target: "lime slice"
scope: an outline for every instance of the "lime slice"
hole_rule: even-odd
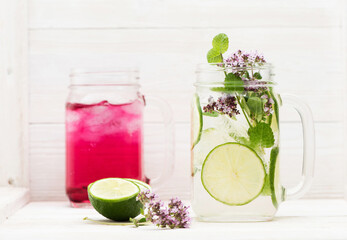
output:
[[[125,179],[128,180],[136,184],[140,189],[140,191],[148,190],[152,190],[151,186],[146,183],[136,179]]]
[[[206,190],[212,197],[221,202],[230,205],[243,205],[249,203],[261,193],[263,188],[266,174],[264,166],[261,159],[259,157],[252,149],[244,145],[236,143],[225,143],[214,148],[208,155],[203,163],[201,177],[202,183]]]
[[[195,94],[192,103],[192,129],[192,142],[193,140],[192,148],[199,142],[203,125],[203,120],[201,107],[199,98],[197,94]]]
[[[206,157],[212,149],[221,144],[229,142],[234,142],[235,140],[231,137],[230,137],[226,131],[215,129],[217,128],[209,128],[202,131],[199,143],[195,146],[193,150],[194,152],[194,163],[195,167],[201,167],[201,166],[206,158]]]
[[[88,196],[91,203],[94,208],[102,215],[112,220],[117,221],[127,221],[131,218],[135,217],[140,214],[142,206],[141,202],[137,201],[136,198],[139,192],[140,192],[140,188],[134,183],[130,181],[124,179],[116,178],[105,178],[107,179],[102,179],[90,184],[88,187]]]
[[[270,158],[269,178],[270,180],[271,198],[274,206],[277,208],[279,204],[282,199],[282,188],[280,183],[279,174],[279,164],[278,157],[279,149],[278,147],[274,147],[271,151]]]

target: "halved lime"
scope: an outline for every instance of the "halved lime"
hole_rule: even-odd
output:
[[[136,179],[131,179],[127,178],[126,180],[128,180],[136,184],[140,189],[140,191],[142,191],[147,190],[147,189],[151,191],[152,190],[151,186],[146,183]]]
[[[196,94],[195,93],[192,103],[192,118],[191,116],[192,124],[192,148],[199,142],[203,125],[203,119],[202,112],[200,104],[199,96]]]
[[[202,165],[206,157],[213,148],[218,145],[229,142],[233,142],[235,140],[223,129],[209,128],[202,131],[199,143],[195,146],[193,150],[194,152],[194,166],[198,167]]]
[[[259,156],[251,149],[243,144],[235,143],[225,143],[214,148],[208,155],[203,163],[201,177],[202,183],[206,190],[212,197],[221,202],[230,205],[243,205],[249,203],[261,193],[263,188],[266,174],[263,163]]]
[[[274,147],[271,151],[270,158],[269,177],[270,181],[271,197],[274,206],[277,208],[279,204],[282,199],[282,187],[280,183],[279,174],[279,161],[278,159],[279,149],[278,147]]]
[[[136,200],[137,196],[141,189],[134,183],[128,180],[123,179],[119,178],[105,178],[107,179],[102,179],[90,184],[88,187],[88,196],[91,203],[94,208],[102,215],[112,220],[117,221],[127,221],[131,218],[135,217],[141,213],[142,203]]]

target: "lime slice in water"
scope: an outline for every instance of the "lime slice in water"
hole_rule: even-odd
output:
[[[142,191],[147,190],[147,189],[151,191],[152,190],[151,186],[146,183],[136,179],[127,179],[129,178],[125,179],[128,180],[136,184],[140,189],[140,191]]]
[[[251,149],[244,145],[236,143],[225,143],[214,148],[208,155],[203,163],[201,177],[202,183],[206,190],[212,197],[221,202],[230,205],[243,205],[249,203],[259,195],[263,188],[266,174],[262,161],[256,153]]]
[[[273,204],[277,209],[282,197],[282,188],[280,183],[279,174],[279,162],[278,158],[279,148],[275,147],[271,150],[270,159],[269,176],[270,182],[271,196]]]
[[[195,94],[193,99],[192,106],[192,130],[192,148],[200,141],[201,133],[203,125],[203,121],[202,112],[198,95]]]
[[[142,205],[136,198],[141,189],[134,183],[130,181],[124,179],[116,178],[105,178],[107,179],[102,179],[90,184],[88,187],[88,196],[91,203],[96,210],[102,215],[112,220],[117,221],[128,221],[130,217],[135,217],[140,214]]]

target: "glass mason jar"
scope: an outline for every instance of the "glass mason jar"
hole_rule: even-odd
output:
[[[293,95],[279,95],[274,88],[276,84],[272,79],[272,68],[270,64],[264,64],[260,66],[239,68],[233,67],[226,67],[216,64],[203,64],[198,67],[197,73],[196,90],[192,103],[192,139],[191,154],[193,186],[192,208],[201,221],[260,221],[271,220],[275,214],[280,203],[285,200],[301,197],[308,189],[312,181],[315,149],[315,144],[313,120],[309,107]],[[299,184],[294,188],[284,188],[281,183],[279,167],[280,145],[280,137],[279,108],[283,103],[290,104],[298,111],[302,121],[304,142],[304,156],[302,178]]]
[[[149,179],[145,176],[143,158],[143,112],[146,104],[156,104],[162,110],[163,120],[166,130],[166,146],[165,153],[167,162],[166,168],[157,179],[151,179],[151,184],[161,183],[172,173],[173,163],[173,136],[172,132],[173,125],[171,108],[163,100],[159,100],[152,97],[145,98],[140,92],[138,71],[131,69],[123,69],[119,71],[109,71],[105,72],[76,70],[70,75],[71,81],[70,90],[66,104],[66,193],[73,207],[81,207],[89,203],[87,189],[89,184],[102,178],[115,177],[137,179],[149,183]]]

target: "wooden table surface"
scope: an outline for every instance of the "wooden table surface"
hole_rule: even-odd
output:
[[[0,240],[15,239],[76,239],[80,240],[88,239],[99,240],[104,239],[121,240],[134,239],[161,239],[165,240],[176,239],[264,239],[347,239],[347,202],[343,200],[321,199],[323,200],[302,200],[285,202],[281,206],[274,220],[269,222],[237,223],[209,223],[193,221],[191,228],[187,229],[177,229],[173,230],[165,229],[159,229],[154,226],[145,226],[137,228],[130,226],[120,226],[102,225],[83,220],[84,216],[94,219],[104,219],[93,209],[76,209],[69,207],[69,203],[65,202],[31,202],[13,215],[0,225]]]

